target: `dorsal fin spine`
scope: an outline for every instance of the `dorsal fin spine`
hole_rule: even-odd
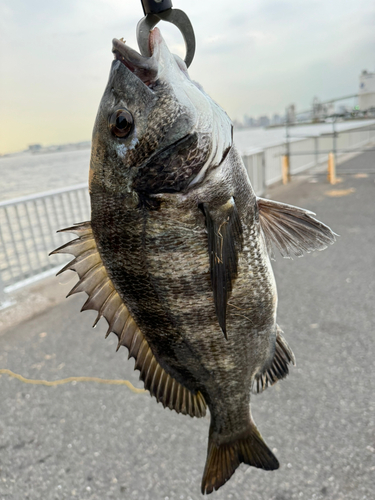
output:
[[[100,306],[97,317],[93,325],[93,327],[95,327],[100,319],[103,315],[107,305],[112,299],[117,292],[114,288],[109,295],[105,300],[101,306]]]
[[[91,309],[91,308],[95,310],[95,302],[99,300],[100,300],[100,294],[103,293],[104,297],[105,298],[101,300],[105,300],[108,295],[110,294],[111,290],[110,281],[108,277],[105,281],[99,283],[95,289],[93,291],[88,297],[86,301],[83,305],[81,309],[81,311],[87,310]]]
[[[78,223],[73,226],[67,228],[61,229],[57,231],[58,233],[63,232],[71,232],[79,236],[92,235],[91,222],[89,221],[85,221],[87,222]]]
[[[60,253],[71,254],[75,256],[80,255],[84,252],[78,250],[83,247],[85,251],[96,247],[95,241],[92,235],[91,236],[81,237],[75,239],[70,242],[66,243],[49,254],[51,255]]]
[[[136,355],[136,369],[137,369],[141,370],[144,364],[144,361],[148,351],[148,345],[145,339],[142,339],[140,343],[138,351]]]
[[[68,270],[75,270],[72,267],[77,259],[78,258],[75,258],[63,267],[62,269],[57,272],[56,276],[58,276],[62,274],[64,272]]]
[[[142,339],[140,335],[136,334],[137,335],[134,335],[131,346],[129,350],[130,356],[135,358],[138,355],[140,346],[143,339]]]
[[[129,314],[119,337],[120,346],[121,345],[122,345],[126,347],[130,344],[131,340],[133,337],[137,328],[137,327],[130,314]]]
[[[98,312],[101,316],[102,316],[106,308],[108,303],[109,303],[116,293],[117,293],[115,289],[113,289],[109,296],[107,298],[103,303]]]
[[[179,408],[181,413],[186,413],[186,407],[184,394],[185,392],[180,384],[177,385],[176,395],[176,399],[179,403]]]
[[[155,357],[152,357],[152,358],[148,367],[147,366],[147,371],[144,377],[144,383],[146,388],[149,389],[152,381],[152,375],[155,371],[157,369],[156,366],[156,361]]]
[[[191,402],[192,402],[191,393],[190,391],[186,391],[185,394],[185,399],[186,411],[189,415],[193,410],[193,408]]]
[[[165,399],[164,399],[166,406],[170,407],[171,398],[174,387],[174,380],[169,378],[165,393]]]
[[[147,372],[149,371],[151,360],[153,357],[153,355],[151,349],[147,346],[146,354],[143,360],[142,365],[140,372],[140,379],[141,377],[144,381],[145,380]]]
[[[160,365],[158,365],[157,369],[156,369],[150,385],[150,391],[155,392],[156,395],[157,393],[158,386],[162,373],[162,369]],[[158,396],[156,396],[157,398],[158,400]]]
[[[106,319],[109,325],[111,324],[114,317],[119,310],[121,304],[121,300],[117,293],[115,293],[108,302],[106,306],[105,310],[103,310],[103,315]],[[111,331],[109,327],[105,337],[106,339]]]
[[[157,400],[160,401],[161,399],[161,390],[164,384],[164,379],[166,378],[166,374],[164,370],[162,370],[161,375],[159,379],[158,385],[156,393]]]
[[[107,337],[109,333],[113,331],[116,333],[116,324],[124,310],[125,307],[123,303],[120,303],[120,304],[114,313],[112,317],[109,321],[109,324],[106,336]]]
[[[178,385],[174,379],[173,383],[173,387],[171,391],[170,400],[170,404],[174,404],[173,403],[178,400],[177,399]]]
[[[81,287],[85,282],[85,278],[90,276],[96,272],[97,272],[100,265],[100,262],[93,267],[89,269],[77,283],[68,294],[67,297],[68,297],[76,293],[78,293],[82,291]]]

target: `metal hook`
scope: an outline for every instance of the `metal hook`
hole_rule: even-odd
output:
[[[137,39],[140,51],[142,55],[147,57],[151,56],[149,45],[149,33],[161,20],[169,22],[173,24],[180,30],[185,42],[186,49],[185,64],[189,67],[194,57],[196,45],[194,31],[191,23],[187,15],[181,10],[172,8],[172,4],[171,0],[141,0],[145,16],[144,18],[140,20],[137,26]]]

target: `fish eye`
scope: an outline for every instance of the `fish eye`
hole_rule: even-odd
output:
[[[114,135],[120,138],[124,138],[128,136],[132,130],[134,122],[132,114],[128,110],[124,109],[119,109],[113,113],[110,117],[109,122],[109,127],[113,135]]]

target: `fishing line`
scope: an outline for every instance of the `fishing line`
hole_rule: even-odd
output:
[[[93,382],[101,384],[112,385],[125,385],[133,392],[138,394],[149,392],[143,389],[136,388],[130,381],[126,380],[119,380],[103,379],[96,377],[70,377],[53,381],[50,381],[38,379],[30,379],[26,378],[19,374],[15,373],[8,369],[0,369],[0,375],[5,374],[18,380],[24,383],[36,385],[52,386],[56,386],[65,384],[73,382]]]

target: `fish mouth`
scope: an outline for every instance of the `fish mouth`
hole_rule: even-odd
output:
[[[159,51],[157,50],[162,39],[158,28],[154,28],[150,33],[149,38],[149,45],[151,56],[147,57],[143,56],[133,49],[126,45],[124,40],[114,38],[112,42],[113,45],[112,50],[115,60],[119,60],[123,64],[144,83],[149,86],[157,80],[159,67],[158,58]]]

